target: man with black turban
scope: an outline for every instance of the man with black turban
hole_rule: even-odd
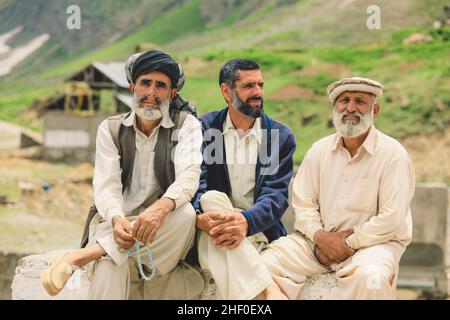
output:
[[[172,108],[182,111],[185,111],[191,113],[195,116],[197,116],[196,110],[194,106],[190,105],[189,102],[182,97],[178,94],[183,87],[185,83],[185,79],[184,72],[181,66],[178,63],[179,72],[179,76],[178,81],[176,85],[177,93],[173,99],[171,105]],[[139,57],[144,53],[135,53],[129,57],[126,63],[125,68],[126,75],[128,83],[132,83],[132,75],[134,63],[138,57]]]
[[[200,175],[202,135],[200,122],[190,112],[180,111],[191,107],[176,94],[184,83],[184,75],[178,63],[168,54],[155,50],[133,55],[127,60],[126,71],[130,92],[133,97],[131,112],[106,119],[100,125],[97,134],[95,168],[93,181],[95,206],[91,208],[86,226],[81,248],[56,259],[42,275],[43,285],[49,294],[54,295],[59,293],[76,268],[88,265],[91,282],[89,292],[89,299],[102,299],[155,298],[154,288],[150,289],[151,279],[156,275],[158,284],[165,275],[172,278],[179,276],[178,272],[171,273],[186,256],[193,243],[195,231],[195,212],[190,202],[198,188]],[[187,298],[173,293],[172,298]]]

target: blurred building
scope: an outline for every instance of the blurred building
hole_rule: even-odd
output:
[[[49,161],[80,162],[94,162],[95,154],[95,143],[97,128],[101,121],[111,115],[128,111],[132,100],[129,94],[127,81],[123,62],[92,62],[91,64],[71,76],[65,80],[66,85],[64,93],[60,95],[41,102],[34,106],[43,117],[44,127],[44,158]],[[101,98],[103,89],[111,92],[113,99],[113,106],[107,110],[101,110]]]

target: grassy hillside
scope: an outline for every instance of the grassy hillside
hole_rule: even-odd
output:
[[[385,94],[379,101],[382,106],[382,113],[377,121],[377,126],[389,134],[401,138],[418,132],[428,133],[444,128],[450,124],[450,64],[448,58],[450,51],[448,43],[450,36],[449,30],[439,32],[435,30],[419,30],[433,36],[434,40],[424,44],[405,46],[400,40],[419,29],[398,31],[386,42],[375,46],[346,48],[338,47],[316,48],[297,48],[297,51],[251,50],[209,52],[202,57],[215,62],[218,68],[223,61],[233,57],[247,57],[260,62],[265,72],[267,104],[266,109],[268,114],[282,121],[292,128],[299,142],[299,149],[295,155],[296,161],[300,160],[313,141],[334,131],[328,124],[331,114],[330,104],[326,97],[326,86],[344,76],[358,75],[372,77],[382,82],[385,86]],[[223,105],[217,82],[217,75],[208,78],[200,77],[191,77],[183,93],[199,105],[201,114]]]
[[[205,26],[200,15],[199,6],[200,0],[193,0],[172,10],[166,15],[159,17],[151,23],[142,27],[132,34],[107,47],[83,55],[47,72],[42,73],[43,78],[49,78],[75,71],[82,65],[86,65],[95,60],[105,61],[106,60],[125,60],[129,55],[129,53],[134,51],[137,44],[141,43],[150,42],[159,45],[164,45],[170,41],[189,33],[199,33],[203,31]]]
[[[201,114],[225,106],[217,82],[218,69],[228,58],[241,57],[253,58],[262,65],[266,82],[266,109],[268,114],[285,123],[293,129],[299,144],[295,159],[298,163],[314,141],[334,131],[329,124],[331,109],[326,96],[326,86],[341,77],[355,75],[373,77],[385,85],[385,94],[380,101],[383,109],[376,125],[389,134],[401,138],[417,133],[428,133],[448,127],[450,123],[450,63],[449,29],[436,30],[431,28],[432,20],[440,16],[444,1],[430,1],[425,4],[421,1],[375,1],[382,9],[382,30],[368,30],[365,25],[367,5],[374,1],[327,1],[323,0],[283,1],[281,6],[272,1],[264,1],[260,6],[251,0],[246,7],[232,6],[224,16],[212,17],[211,8],[205,7],[206,0],[191,0],[171,7],[167,12],[112,44],[93,50],[85,49],[70,53],[55,49],[36,53],[33,58],[37,71],[18,78],[10,77],[0,83],[0,119],[18,123],[40,129],[40,123],[23,111],[38,97],[47,96],[62,88],[61,79],[95,60],[110,60],[125,59],[139,43],[150,42],[172,53],[185,68],[187,78],[186,85],[181,94],[197,105]],[[401,42],[415,31],[433,36],[433,40],[422,44],[405,45]],[[64,62],[55,67],[45,68],[49,53]]]

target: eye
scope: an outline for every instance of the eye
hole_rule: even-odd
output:
[[[162,89],[167,87],[167,86],[164,82],[158,81],[156,83],[157,88]]]

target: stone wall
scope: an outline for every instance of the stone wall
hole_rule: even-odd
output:
[[[99,114],[88,116],[73,115],[58,111],[45,112],[43,119],[44,123],[44,156],[45,160],[50,161],[77,162],[94,162],[95,154],[95,145],[97,130],[100,123],[110,115]]]
[[[448,194],[449,190],[446,185],[426,184],[418,184],[412,206],[414,229],[413,243],[409,246],[401,262],[400,271],[399,285],[429,288],[430,285],[442,291],[447,292],[447,283],[446,268],[449,264],[449,240],[448,229],[449,220]],[[49,264],[49,254],[27,256],[20,260],[12,283],[12,299],[50,299],[42,287],[39,278],[40,271]],[[306,299],[329,299],[335,296],[336,281],[333,274],[317,275],[309,280],[302,293],[302,297]],[[77,290],[67,289],[53,299],[85,299],[89,283],[84,272],[81,277],[81,285]],[[215,295],[215,285],[208,272],[199,270],[205,281],[205,287],[198,299],[213,299]],[[4,283],[11,280],[15,263],[18,259],[19,255],[5,255],[0,265],[10,275],[1,279]],[[293,211],[290,207],[282,219],[290,233],[291,232],[294,219]],[[10,291],[5,291],[1,294],[5,296]]]
[[[13,300],[86,300],[88,293],[90,283],[87,277],[86,269],[82,269],[76,272],[69,281],[64,289],[57,295],[53,297],[48,295],[41,283],[40,278],[40,274],[50,263],[51,257],[62,253],[62,251],[54,251],[43,254],[26,256],[19,261],[11,287]],[[323,299],[332,299],[336,297],[336,280],[333,273],[328,273],[309,278],[301,293],[301,299],[312,299],[316,300]],[[201,269],[197,269],[204,281],[204,287],[200,294],[191,298],[194,300],[213,300],[216,296],[216,286],[209,272]],[[156,278],[152,281],[159,281]]]
[[[11,284],[13,280],[18,262],[22,257],[26,256],[26,254],[6,253],[0,251],[0,300],[11,299],[12,292],[11,288]]]

